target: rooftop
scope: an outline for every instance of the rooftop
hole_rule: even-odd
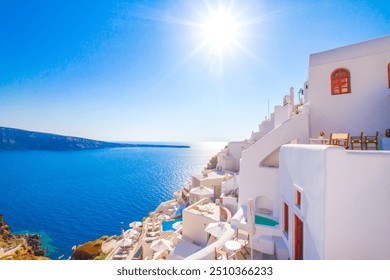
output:
[[[220,210],[219,206],[214,203],[208,202],[210,200],[207,198],[205,198],[194,204],[188,207],[183,211],[186,211],[195,214],[206,216],[214,220],[219,221],[220,217]]]
[[[333,49],[326,51],[313,54],[310,55],[309,66],[315,66],[334,62],[352,59],[356,58],[370,55],[380,53],[388,52],[390,43],[390,35],[371,40],[350,45]]]

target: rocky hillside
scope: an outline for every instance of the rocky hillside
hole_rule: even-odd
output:
[[[109,236],[102,236],[101,238],[94,241],[91,241],[78,246],[79,247],[75,248],[73,253],[70,259],[73,260],[104,260],[106,256],[102,251],[101,249],[103,242],[109,238]]]
[[[143,147],[174,148],[189,148],[189,146],[181,145],[165,145],[143,144],[137,144],[117,143],[100,141],[77,137],[52,134],[24,130],[12,128],[0,127],[0,150],[36,150],[59,151],[93,149],[124,147]]]
[[[30,234],[16,235],[12,234],[9,226],[5,223],[2,215],[0,215],[0,260],[49,260],[49,258],[44,257],[46,250],[41,248],[41,244],[39,235],[34,234]]]

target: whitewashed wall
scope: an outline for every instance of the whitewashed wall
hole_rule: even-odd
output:
[[[220,178],[205,178],[201,180],[201,185],[205,187],[214,188],[214,186],[221,186],[224,179],[225,178],[218,177]]]
[[[228,145],[229,150],[229,154],[236,158],[236,159],[240,159],[243,151],[251,146],[251,143],[245,140],[244,141],[240,141],[230,142]]]
[[[241,160],[239,200],[239,205],[246,205],[249,198],[255,199],[259,196],[264,196],[273,201],[273,215],[278,218],[278,197],[279,193],[278,182],[278,168],[266,167],[260,166],[260,163],[275,150],[279,148],[284,144],[296,139],[301,143],[308,139],[308,116],[303,114],[293,117],[286,122],[269,133],[249,148],[243,152],[243,155]]]
[[[219,168],[223,170],[227,170],[235,172],[238,172],[240,169],[240,162],[241,156],[243,151],[252,145],[252,143],[247,141],[248,140],[242,140],[244,141],[239,141],[229,142],[228,144],[228,148],[223,150],[217,154],[217,168]]]
[[[342,150],[329,150],[327,154],[326,200],[325,259],[390,259],[390,223],[389,219],[390,207],[389,199],[390,195],[390,152],[348,151]]]
[[[280,202],[279,206],[281,211],[283,202],[287,202],[290,210],[289,233],[288,239],[282,235],[290,251],[290,257],[292,257],[293,232],[293,213],[297,213],[304,224],[304,250],[303,255],[304,259],[390,259],[390,243],[387,238],[390,234],[390,223],[387,216],[390,211],[390,204],[387,200],[390,196],[390,174],[387,170],[390,165],[390,152],[384,151],[347,151],[340,147],[320,145],[286,145],[281,148],[280,159]],[[302,206],[299,210],[294,204],[294,190],[299,187],[302,191]]]
[[[218,222],[219,220],[219,214],[211,216],[212,215],[202,215],[198,213],[193,213],[188,208],[183,210],[183,227],[182,231],[183,237],[187,238],[193,241],[198,245],[205,246],[207,245],[208,239],[209,234],[204,230],[209,223]],[[198,202],[196,205],[200,204]],[[199,202],[202,203],[202,201]]]
[[[269,119],[264,120],[259,126],[259,133],[260,131],[263,135],[263,136],[265,135],[274,129],[274,113],[272,113]]]
[[[274,112],[275,120],[275,124],[274,122],[275,127],[279,126],[290,118],[293,110],[293,106],[290,104],[283,106],[275,106],[275,114]]]
[[[390,62],[390,35],[382,38],[324,52],[311,55],[309,67],[310,111],[310,137],[317,137],[320,131],[324,131],[328,137],[331,132],[348,132],[352,135],[360,135],[361,130],[369,135],[374,135],[378,130],[383,136],[385,129],[390,128],[390,90],[388,87],[387,66]],[[349,70],[351,75],[351,93],[331,96],[330,76],[333,71],[338,68],[345,68]]]
[[[303,238],[304,250],[303,255],[304,259],[324,259],[324,239],[325,217],[325,207],[324,203],[325,191],[325,170],[326,166],[325,155],[325,150],[329,147],[324,145],[296,145],[292,144],[283,146],[280,151],[279,181],[280,193],[279,204],[278,206],[282,214],[282,206],[285,201],[289,207],[289,234],[287,239],[283,233],[282,236],[289,250],[290,257],[292,260],[293,248],[293,213],[297,214],[304,223],[304,229]],[[295,205],[295,187],[302,188],[302,206],[299,210]],[[284,222],[280,219],[280,226]]]

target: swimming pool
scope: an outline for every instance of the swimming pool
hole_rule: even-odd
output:
[[[179,222],[183,221],[182,220],[181,216],[180,218],[172,220],[164,221],[162,223],[162,227],[163,231],[174,231],[176,230],[172,227],[174,223]]]
[[[262,225],[271,226],[275,226],[279,224],[278,221],[277,221],[273,219],[258,215],[256,215],[255,218],[255,224]]]

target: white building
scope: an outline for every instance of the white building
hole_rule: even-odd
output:
[[[390,128],[390,113],[389,106],[390,102],[389,77],[390,47],[390,35],[381,38],[315,54],[310,55],[309,67],[310,137],[317,137],[321,129],[328,135],[332,132],[348,132],[352,135],[357,135],[363,132],[369,135],[375,135],[377,130],[383,135],[386,129]],[[337,75],[344,75],[344,77],[337,77]],[[331,78],[333,82],[332,88]]]
[[[201,174],[193,175],[191,177],[191,182],[189,186],[190,192],[195,188],[202,186],[213,190],[214,195],[213,196],[213,200],[218,199],[222,193],[222,186],[223,182],[228,181],[231,177],[232,179],[232,175],[224,171],[216,171],[204,170]]]
[[[280,226],[282,233],[282,237],[289,250],[291,259],[390,259],[390,242],[388,237],[390,233],[390,224],[387,217],[390,210],[390,204],[388,200],[390,196],[390,173],[388,169],[390,162],[390,151],[350,151],[340,147],[324,145],[286,145],[281,148],[280,181]]]
[[[288,249],[289,259],[390,259],[390,224],[386,222],[390,206],[387,200],[390,194],[389,173],[385,170],[390,164],[390,151],[352,151],[337,147],[322,145],[299,145],[309,143],[311,138],[317,138],[321,130],[328,136],[332,133],[342,133],[375,135],[377,131],[383,135],[390,126],[390,36],[381,38],[333,50],[311,55],[309,65],[309,78],[304,87],[304,103],[296,107],[291,104],[276,108],[270,119],[263,122],[258,133],[254,134],[259,139],[242,153],[240,168],[239,203],[243,210],[238,212],[232,220],[237,227],[247,227],[242,217],[246,215],[246,205],[249,198],[254,198],[257,215],[266,221],[258,224],[252,247],[269,255]],[[388,147],[386,138],[382,138],[382,147]],[[268,221],[277,221],[271,226]]]
[[[214,190],[210,188],[205,187],[201,185],[202,186],[191,189],[189,196],[189,203],[192,204],[193,204],[201,200],[206,197],[210,199],[211,201],[214,197]]]
[[[229,171],[238,172],[240,169],[240,161],[242,154],[243,151],[249,147],[255,142],[251,140],[242,140],[244,141],[239,141],[229,142],[227,147],[217,154],[217,170],[225,170]]]
[[[204,230],[209,223],[218,222],[220,221],[220,211],[218,206],[210,202],[208,198],[203,198],[203,199],[194,204],[191,205],[183,210],[183,234],[182,232],[184,238],[190,240],[196,244],[202,246],[206,246],[208,242],[209,238],[209,234]]]

